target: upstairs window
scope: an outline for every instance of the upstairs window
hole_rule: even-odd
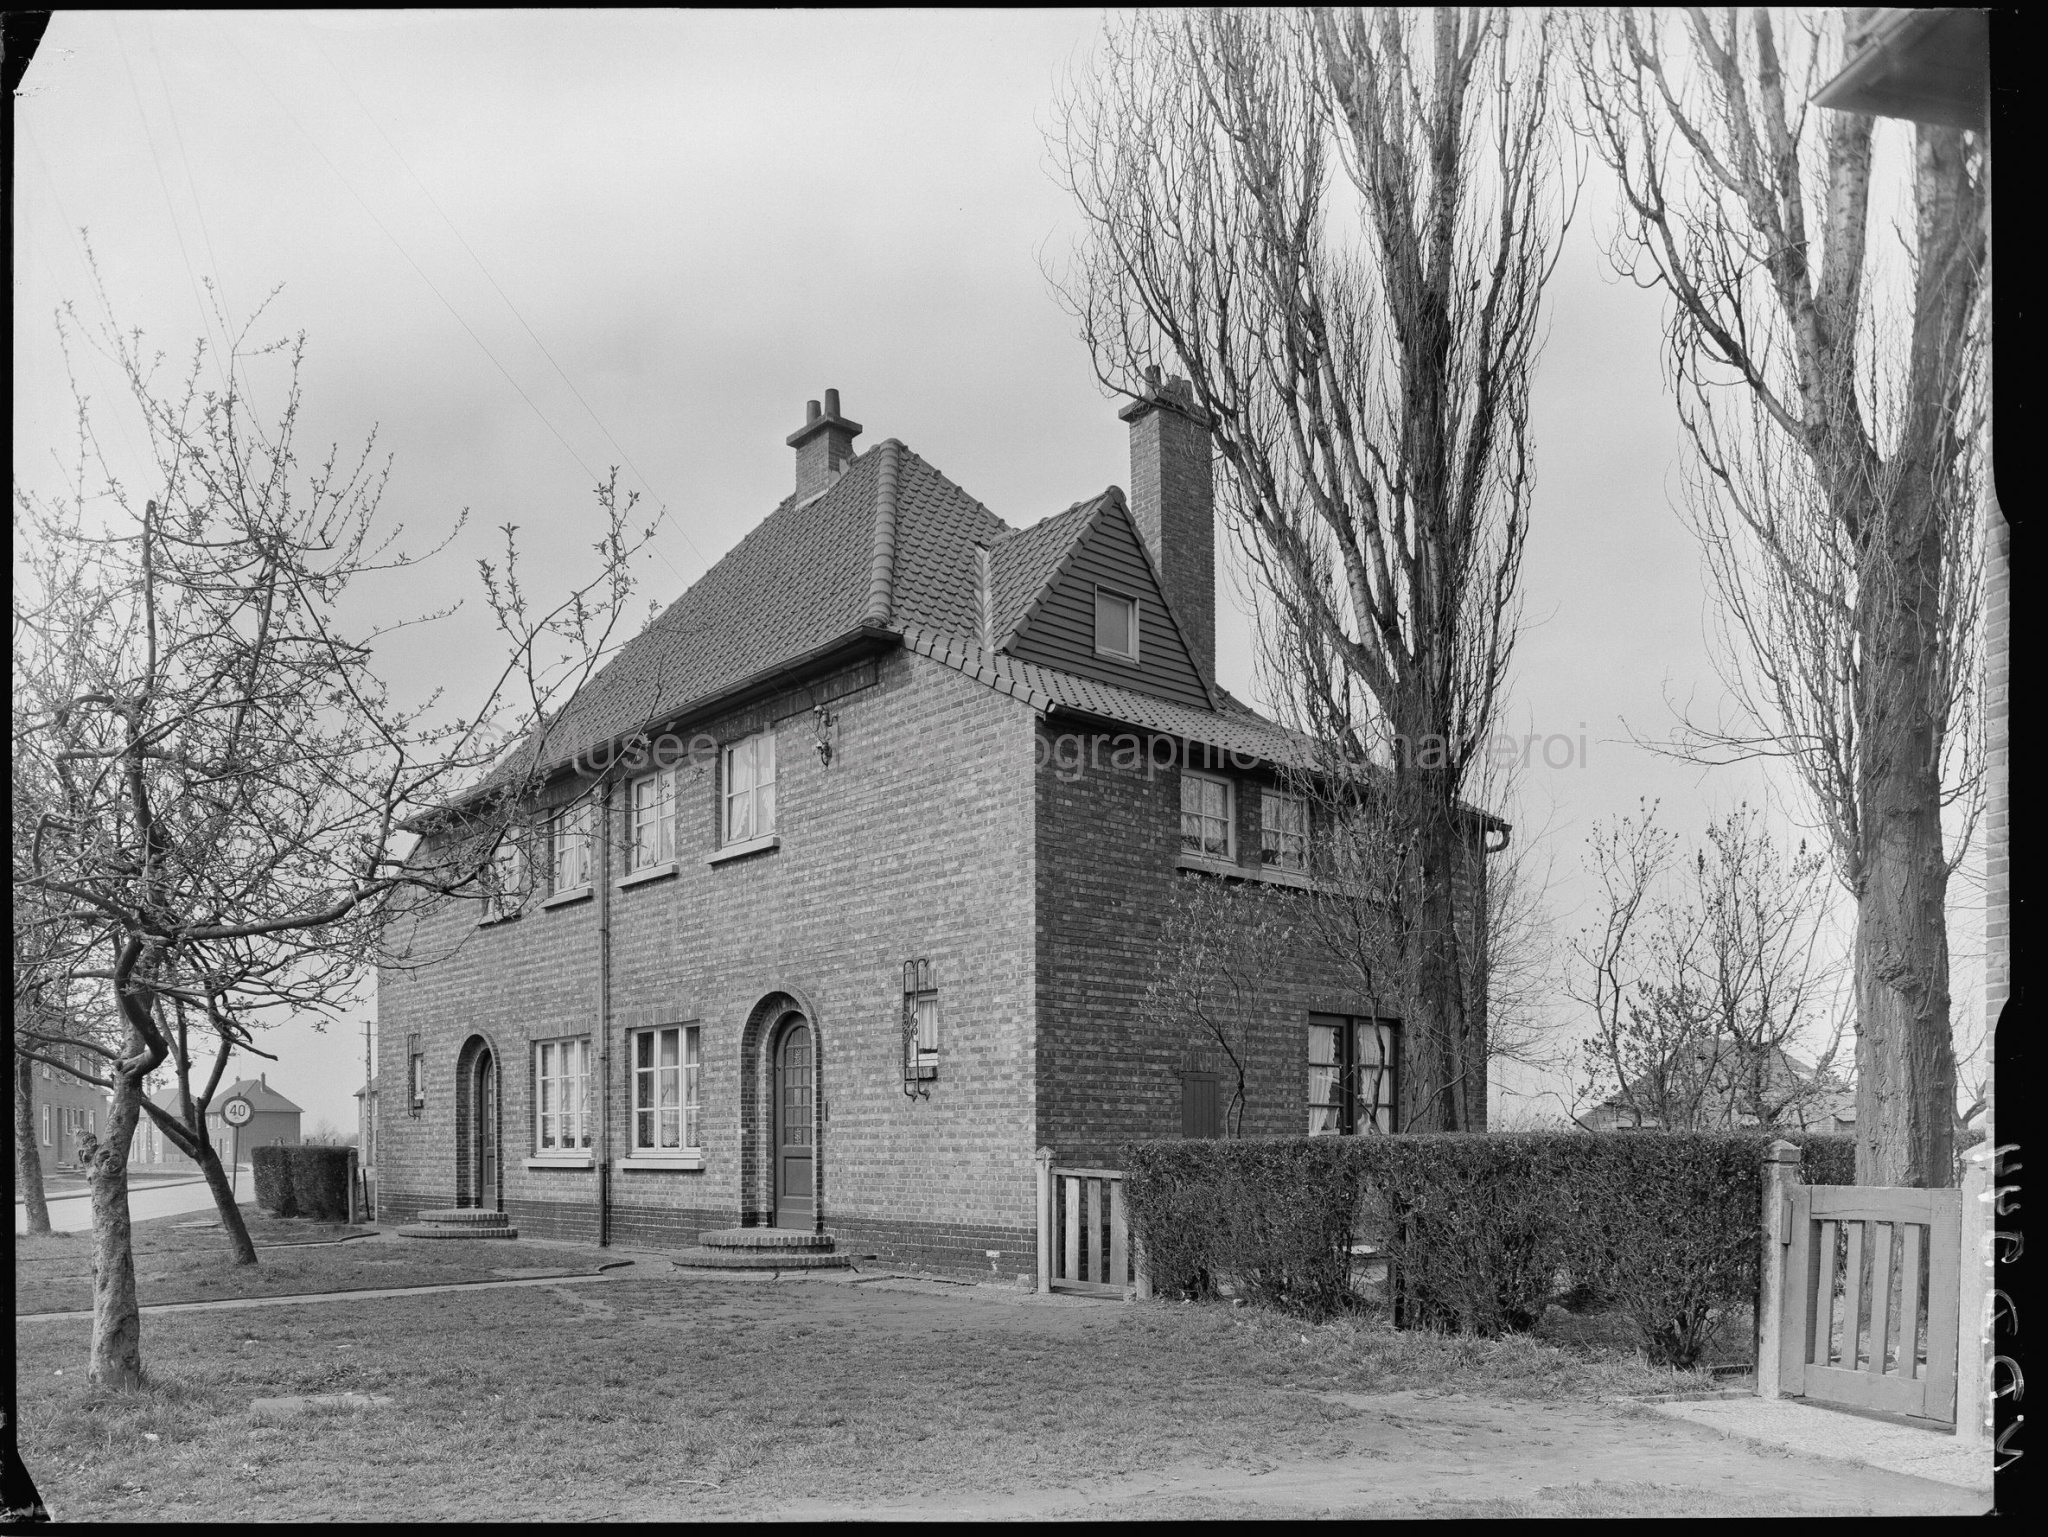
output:
[[[536,1043],[537,1151],[544,1154],[583,1151],[593,1146],[589,1103],[590,1040],[585,1037]]]
[[[1307,804],[1303,797],[1268,789],[1261,792],[1261,862],[1266,866],[1297,872],[1306,872]]]
[[[481,877],[486,922],[514,916],[520,911],[526,897],[529,875],[524,847],[512,832],[503,835],[497,848]]]
[[[556,813],[550,822],[550,847],[552,890],[559,893],[588,886],[591,882],[592,806],[587,800]]]
[[[1235,860],[1233,822],[1233,787],[1230,781],[1184,770],[1181,779],[1182,847],[1184,852],[1227,860]]]
[[[723,843],[732,844],[772,835],[776,827],[776,762],[774,732],[764,731],[726,747],[723,754],[725,811]]]
[[[1139,616],[1137,600],[1099,587],[1095,594],[1095,651],[1099,654],[1130,662],[1139,661]]]
[[[676,779],[673,771],[665,771],[634,779],[629,790],[629,869],[637,871],[669,863],[676,858]]]
[[[700,1148],[700,1026],[667,1026],[633,1033],[630,1048],[633,1067],[633,1154],[653,1156]]]
[[[1349,1135],[1373,1131],[1392,1133],[1395,1128],[1396,1102],[1397,1025],[1391,1021],[1339,1016],[1311,1015],[1308,1030],[1308,1091],[1309,1133]]]

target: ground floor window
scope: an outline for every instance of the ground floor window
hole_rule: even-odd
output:
[[[589,1098],[590,1039],[584,1038],[539,1042],[536,1046],[537,1149],[543,1153],[587,1150],[593,1146]]]
[[[1308,1030],[1308,1105],[1310,1134],[1355,1134],[1368,1131],[1393,1132],[1396,1126],[1397,1023],[1391,1021],[1345,1016],[1311,1015]]]
[[[51,1107],[46,1104],[41,1107],[40,1127],[42,1144],[47,1145],[52,1145],[51,1116]]]
[[[669,1026],[634,1032],[631,1039],[633,1070],[633,1151],[639,1155],[697,1149],[700,1145],[700,1047],[698,1026]]]

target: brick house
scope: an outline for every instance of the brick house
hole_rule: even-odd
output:
[[[229,1167],[239,1147],[239,1162],[248,1162],[255,1147],[270,1145],[298,1145],[301,1141],[302,1108],[277,1091],[268,1088],[266,1072],[255,1079],[245,1079],[221,1086],[214,1094],[207,1118],[208,1137],[224,1167]],[[197,1168],[196,1163],[168,1140],[144,1117],[138,1124],[138,1133],[131,1151],[131,1162],[145,1161],[171,1168]],[[241,1128],[239,1141],[221,1114],[221,1107],[234,1096],[249,1100],[254,1114]],[[175,1082],[150,1097],[153,1103],[174,1116],[178,1115],[178,1090]],[[146,1158],[137,1158],[135,1150],[144,1148],[143,1126],[148,1128]]]
[[[99,1135],[108,1125],[111,1097],[78,1074],[98,1071],[105,1065],[82,1049],[51,1046],[48,1054],[76,1064],[78,1073],[40,1062],[27,1062],[31,1092],[31,1123],[40,1157],[46,1169],[67,1170],[78,1168],[79,1139],[86,1134]]]
[[[424,905],[401,919],[417,962],[380,973],[377,1156],[381,1219],[481,1203],[536,1234],[678,1247],[704,1229],[768,1224],[835,1233],[842,1249],[899,1263],[1017,1277],[1035,1267],[1034,1150],[1100,1163],[1126,1138],[1218,1134],[1218,1061],[1139,1022],[1161,916],[1177,880],[1228,878],[1299,887],[1305,808],[1285,794],[1276,765],[1298,759],[1303,742],[1216,687],[1212,444],[1177,380],[1129,406],[1133,494],[1113,488],[1016,530],[894,438],[859,454],[833,391],[794,435],[795,491],[601,671],[549,729],[550,776],[525,834],[501,849],[503,896]],[[1356,979],[1326,954],[1274,954],[1242,1128],[1250,1136],[1368,1129],[1405,1113],[1399,1022],[1366,1020]],[[1484,957],[1482,822],[1475,816],[1466,888],[1474,952]]]

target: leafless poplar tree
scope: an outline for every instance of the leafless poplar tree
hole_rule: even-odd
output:
[[[1656,824],[1653,805],[1632,816],[1594,829],[1586,860],[1603,893],[1597,921],[1572,939],[1568,990],[1593,1016],[1593,1029],[1583,1043],[1584,1100],[1607,1096],[1632,1125],[1688,1130],[1806,1126],[1840,1087],[1834,1072],[1842,1025],[1827,1026],[1840,972],[1830,960],[1827,861],[1804,847],[1783,853],[1753,808],[1742,807],[1709,825],[1705,842],[1683,859],[1676,835]],[[1815,1051],[1813,1063],[1798,1063],[1794,1049]]]
[[[1182,372],[1215,431],[1223,506],[1273,600],[1314,649],[1292,707],[1308,728],[1390,768],[1415,916],[1406,947],[1406,1074],[1427,1129],[1483,1128],[1486,1104],[1484,1000],[1471,997],[1454,907],[1472,821],[1459,797],[1494,721],[1518,625],[1517,589],[1531,487],[1527,403],[1541,297],[1565,214],[1550,127],[1550,23],[1543,15],[1444,9],[1426,13],[1177,12],[1113,20],[1094,70],[1066,103],[1051,148],[1086,223],[1078,259],[1059,284],[1106,387],[1135,398],[1162,367]]]
[[[1590,142],[1621,183],[1616,267],[1669,294],[1669,359],[1695,465],[1687,501],[1721,600],[1732,685],[1749,718],[1739,729],[1690,727],[1683,748],[1704,761],[1765,754],[1793,765],[1831,842],[1836,874],[1855,901],[1858,1178],[1869,1184],[1948,1184],[1955,1091],[1944,896],[1967,837],[1945,852],[1942,815],[1951,802],[1974,808],[1980,758],[1974,716],[1981,337],[1978,292],[1985,255],[1983,149],[1976,134],[1923,123],[1913,131],[1911,231],[1898,230],[1904,274],[1889,281],[1890,236],[1872,239],[1873,118],[1812,108],[1809,101],[1871,14],[1696,10],[1584,12],[1572,32]]]
[[[13,886],[51,935],[75,936],[64,980],[103,990],[112,1029],[86,1044],[104,1066],[93,1080],[113,1094],[109,1127],[85,1146],[94,1210],[93,1380],[128,1387],[143,1379],[124,1167],[140,1115],[205,1167],[245,1260],[255,1259],[206,1134],[205,1112],[232,1052],[257,1052],[253,1031],[279,1016],[331,1016],[377,956],[384,913],[407,891],[471,894],[504,829],[487,805],[465,804],[474,835],[427,867],[410,859],[408,825],[450,807],[500,756],[505,738],[529,734],[588,672],[624,613],[635,541],[611,484],[599,487],[598,574],[554,608],[529,610],[510,569],[484,572],[509,659],[472,714],[396,705],[371,664],[378,639],[348,625],[344,603],[359,580],[409,563],[377,516],[388,466],[331,449],[301,468],[296,442],[302,341],[249,353],[237,333],[238,361],[276,353],[288,371],[277,417],[258,421],[237,383],[216,395],[201,388],[203,345],[183,380],[165,387],[140,335],[115,326],[101,292],[103,323],[84,328],[68,306],[58,324],[68,350],[82,340],[101,348],[119,371],[150,457],[125,476],[102,447],[98,419],[77,387],[78,437],[61,496],[16,485],[15,754],[36,794],[29,837],[16,840]],[[144,1099],[144,1079],[169,1057],[177,1075],[179,1113],[166,1113]],[[208,1047],[214,1060],[196,1093],[193,1072]]]

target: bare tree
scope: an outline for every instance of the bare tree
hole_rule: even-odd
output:
[[[1669,359],[1694,461],[1687,502],[1720,598],[1729,675],[1747,721],[1689,728],[1681,748],[1707,762],[1758,754],[1790,761],[1831,844],[1835,873],[1857,904],[1856,975],[1858,1178],[1869,1184],[1938,1185],[1950,1182],[1954,1078],[1944,893],[1968,834],[1945,852],[1942,810],[1958,800],[1972,822],[1981,760],[1974,715],[1984,178],[1981,136],[1922,123],[1911,144],[1912,231],[1899,230],[1900,259],[1871,235],[1874,119],[1811,109],[1809,98],[1873,14],[1695,10],[1584,12],[1573,34],[1589,140],[1621,184],[1616,267],[1669,294]]]
[[[1274,955],[1287,953],[1299,925],[1286,897],[1240,882],[1191,874],[1176,883],[1154,951],[1155,967],[1142,1007],[1142,1016],[1153,1033],[1182,1042],[1192,1053],[1219,1054],[1230,1069],[1231,1093],[1223,1115],[1226,1136],[1242,1136],[1248,1074],[1257,1035],[1270,1020],[1263,1001]]]
[[[202,346],[180,383],[159,386],[160,357],[113,323],[102,291],[103,324],[83,328],[68,305],[58,324],[68,352],[83,335],[118,368],[150,455],[125,476],[102,450],[95,414],[78,394],[78,441],[60,497],[16,485],[15,752],[39,790],[31,837],[17,842],[13,887],[50,929],[82,931],[67,978],[104,989],[116,1031],[89,1046],[113,1099],[109,1127],[85,1146],[95,1213],[93,1380],[125,1387],[143,1379],[124,1167],[141,1114],[220,1181],[204,1117],[231,1053],[256,1052],[254,1030],[278,1014],[332,1014],[377,957],[384,914],[408,891],[472,894],[523,785],[512,775],[496,799],[472,794],[508,736],[530,735],[594,664],[626,609],[630,503],[599,487],[598,574],[555,608],[529,610],[511,565],[484,573],[509,660],[471,714],[396,705],[371,665],[377,640],[344,620],[353,583],[409,563],[377,516],[388,465],[330,450],[302,470],[296,445],[302,341],[254,351],[236,341],[238,364],[276,355],[287,369],[278,415],[260,422],[237,381],[219,395],[201,389]],[[409,827],[461,801],[470,834],[427,863],[411,859]],[[143,1082],[168,1057],[176,1073],[179,1114],[149,1104]],[[255,1258],[231,1197],[216,1190],[245,1259]],[[193,1074],[203,1045],[213,1062],[197,1094]]]
[[[1157,388],[1162,366],[1185,371],[1189,403],[1209,417],[1222,463],[1222,504],[1270,595],[1317,653],[1291,706],[1305,726],[1389,767],[1415,913],[1406,952],[1406,1075],[1429,1128],[1485,1126],[1485,1015],[1470,994],[1454,900],[1471,820],[1459,796],[1495,716],[1516,632],[1518,581],[1531,487],[1527,401],[1540,303],[1563,219],[1550,128],[1550,24],[1544,16],[1445,9],[1427,13],[1178,12],[1114,20],[1091,78],[1067,101],[1051,147],[1085,221],[1084,243],[1060,287],[1106,388],[1135,397]]]
[[[1676,835],[1656,825],[1654,805],[1594,830],[1586,859],[1604,894],[1598,921],[1573,939],[1569,992],[1593,1013],[1593,1029],[1583,1043],[1581,1102],[1605,1096],[1629,1125],[1700,1131],[1746,1126],[1805,1128],[1842,1087],[1833,1072],[1843,1026],[1827,1033],[1840,970],[1831,960],[1826,860],[1804,846],[1783,853],[1754,808],[1741,807],[1708,825],[1706,841],[1682,859]],[[1795,1058],[1795,1048],[1818,1052],[1811,1065]]]

